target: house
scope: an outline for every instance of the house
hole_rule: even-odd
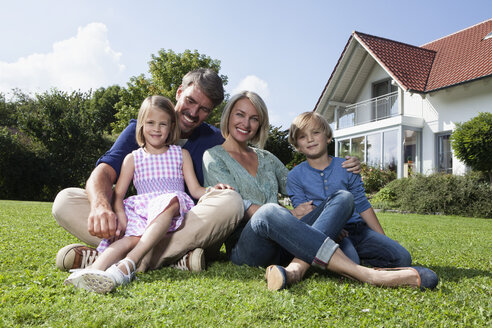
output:
[[[372,166],[389,168],[397,171],[397,177],[405,177],[414,172],[428,174],[436,171],[457,174],[464,174],[468,168],[454,156],[450,143],[450,136],[455,127],[455,123],[467,121],[481,112],[492,112],[492,19],[483,22],[421,46],[415,46],[359,32],[352,33],[315,107],[315,111],[327,118],[333,128],[336,156],[356,155],[364,162]]]

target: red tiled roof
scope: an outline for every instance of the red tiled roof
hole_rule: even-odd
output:
[[[354,31],[353,35],[393,76],[406,89],[418,92],[428,92],[484,77],[492,74],[492,38],[482,40],[486,35],[492,31],[492,19],[486,21],[419,47],[418,47]]]
[[[370,51],[375,58],[379,60],[380,64],[386,68],[400,84],[408,89],[420,92],[425,92],[426,85],[432,66],[436,52],[432,50],[425,49],[402,43],[370,35],[358,32],[354,32],[354,36]]]
[[[489,20],[455,33],[422,46],[421,48],[436,51],[436,57],[431,72],[426,90],[429,91],[477,79],[485,76],[492,75],[492,38],[484,40],[485,36],[492,31],[492,19]]]

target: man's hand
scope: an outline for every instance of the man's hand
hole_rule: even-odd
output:
[[[113,210],[111,205],[113,192],[113,184],[116,180],[116,172],[112,167],[105,163],[101,163],[93,170],[86,184],[86,190],[91,206],[91,210],[88,219],[88,232],[92,235],[101,238],[105,238],[109,239],[115,236],[116,226],[116,215]]]
[[[299,204],[295,209],[291,210],[291,212],[293,215],[299,219],[300,219],[304,216],[310,212],[315,208],[313,204],[312,206],[313,201],[312,200],[307,202]]]
[[[360,161],[357,157],[353,156],[345,156],[346,159],[347,160],[342,163],[342,167],[346,169],[347,169],[348,172],[351,172],[355,174],[359,174],[360,173],[362,169],[361,168]]]
[[[92,209],[89,215],[88,222],[88,230],[91,235],[101,238],[111,239],[111,238],[115,237],[116,233],[117,224],[116,215],[112,210],[110,206],[97,206]]]

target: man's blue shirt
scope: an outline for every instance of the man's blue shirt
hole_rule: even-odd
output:
[[[195,172],[200,185],[203,185],[203,178],[202,163],[203,153],[208,149],[223,143],[224,139],[221,134],[220,130],[206,123],[203,123],[196,128],[188,139],[183,148],[188,150],[191,156],[193,163]],[[132,119],[127,127],[123,131],[117,139],[109,151],[108,151],[97,161],[96,166],[101,163],[105,163],[111,166],[116,172],[118,178],[121,170],[122,163],[126,155],[137,149],[139,147],[136,141],[136,126],[137,120]]]
[[[323,170],[319,170],[312,167],[306,161],[296,166],[289,172],[287,182],[287,191],[295,209],[300,204],[308,201],[313,200],[313,205],[317,206],[338,190],[343,190],[351,192],[354,197],[355,208],[352,216],[346,223],[353,223],[361,221],[360,213],[370,208],[371,206],[365,195],[365,190],[360,175],[351,173],[341,166],[345,159],[336,157],[332,157],[332,161],[329,166]]]

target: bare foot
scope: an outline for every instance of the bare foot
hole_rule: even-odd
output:
[[[419,275],[415,269],[409,268],[386,268],[382,269],[374,269],[373,271],[374,275],[371,275],[369,283],[379,286],[391,287],[404,286],[409,286],[415,288],[419,288],[420,282]]]
[[[294,259],[285,269],[286,272],[287,284],[293,284],[298,282],[302,279],[310,265],[300,260]]]

